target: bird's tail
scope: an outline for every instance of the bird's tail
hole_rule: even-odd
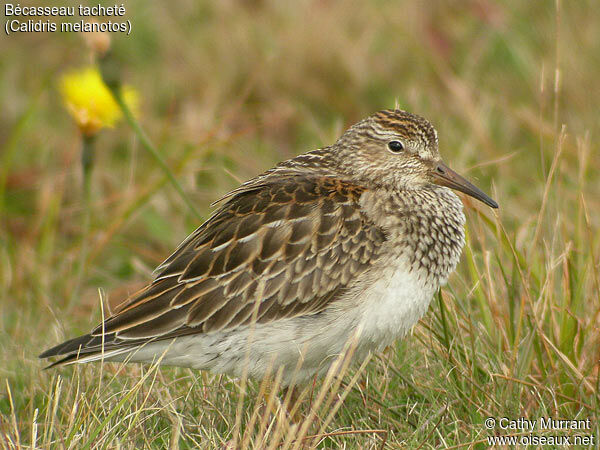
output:
[[[114,341],[115,337],[114,333],[104,335],[96,336],[88,334],[71,339],[64,342],[43,352],[39,357],[43,359],[61,355],[63,358],[56,361],[46,367],[46,369],[57,366],[79,363],[85,363],[104,359],[109,360],[118,355],[130,352],[138,346],[134,344],[130,346],[116,345]]]

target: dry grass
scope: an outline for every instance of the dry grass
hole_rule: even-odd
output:
[[[600,13],[593,2],[403,2],[261,1],[177,2],[177,7],[137,0],[125,5],[134,28],[131,37],[114,37],[114,52],[123,61],[124,77],[143,94],[142,124],[199,210],[207,216],[210,203],[235,185],[289,156],[332,142],[346,125],[372,112],[397,104],[429,118],[437,126],[446,163],[490,189],[501,206],[497,214],[467,199],[469,241],[459,268],[410,337],[362,367],[350,366],[344,377],[321,381],[307,391],[307,420],[292,429],[283,416],[265,414],[259,383],[181,369],[109,364],[44,371],[36,356],[42,349],[93,326],[100,318],[97,287],[103,287],[113,305],[149,279],[151,271],[198,222],[126,125],[101,133],[93,176],[92,225],[84,246],[82,221],[85,211],[79,162],[80,140],[58,97],[55,80],[68,67],[85,65],[89,56],[79,36],[64,34],[13,35],[3,40],[0,86],[0,335],[1,356],[0,441],[5,448],[217,447],[239,445],[260,448],[486,447],[486,416],[591,418],[597,442],[600,285],[600,197],[598,144]],[[78,267],[85,246],[84,269]]]

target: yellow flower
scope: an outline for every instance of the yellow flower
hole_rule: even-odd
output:
[[[83,133],[87,135],[93,135],[105,127],[113,127],[122,118],[122,113],[112,94],[103,81],[99,71],[95,66],[69,72],[62,76],[59,85],[66,107]],[[137,91],[125,85],[122,89],[123,99],[135,115],[139,104],[139,97]]]

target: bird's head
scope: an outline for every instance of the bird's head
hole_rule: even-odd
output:
[[[335,144],[337,164],[343,171],[361,182],[393,186],[403,189],[419,189],[431,184],[441,185],[460,191],[477,199],[493,208],[497,208],[498,204],[482,191],[444,164],[439,154],[437,133],[434,127],[424,118],[401,110],[383,110],[357,123],[347,130]]]

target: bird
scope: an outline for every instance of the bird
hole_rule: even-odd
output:
[[[352,358],[363,359],[402,338],[426,312],[433,297],[457,266],[465,241],[463,204],[455,191],[459,191],[497,209],[498,204],[481,190],[449,168],[440,157],[437,131],[427,119],[399,109],[385,109],[365,118],[347,129],[333,145],[313,150],[284,161],[244,183],[216,202],[215,212],[193,232],[157,268],[149,285],[125,299],[119,307],[88,334],[68,340],[42,353],[39,358],[60,357],[48,367],[95,361],[157,363],[260,379],[279,370],[283,388],[299,385],[327,372],[335,359],[347,351],[349,341],[354,342]]]

